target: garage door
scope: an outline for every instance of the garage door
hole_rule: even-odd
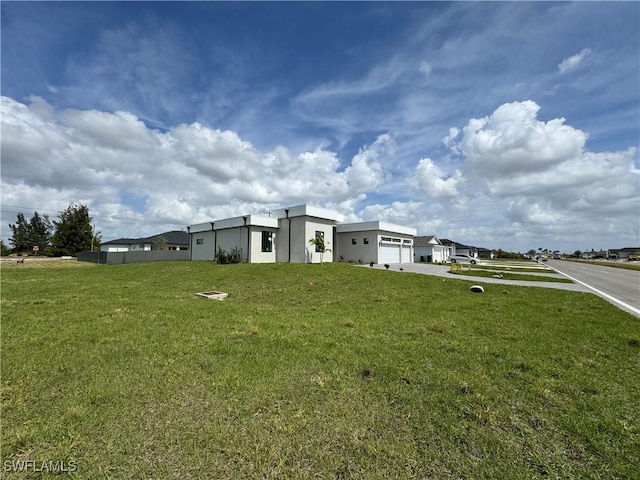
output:
[[[380,244],[379,251],[379,263],[383,264],[386,263],[400,263],[400,245]]]
[[[412,255],[411,253],[412,251],[410,246],[404,246],[403,244],[402,251],[402,263],[411,263],[412,261]]]

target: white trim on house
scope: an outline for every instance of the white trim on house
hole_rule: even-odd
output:
[[[403,226],[391,223],[379,221],[370,221],[366,222],[360,222],[344,224],[340,224],[338,227],[339,232],[362,231],[373,230],[384,231],[392,233],[396,233],[413,237],[415,236],[417,232],[415,228]]]
[[[344,216],[337,212],[324,208],[311,206],[307,204],[273,210],[272,215],[279,219],[308,216],[321,219],[330,220],[339,223],[344,220]]]

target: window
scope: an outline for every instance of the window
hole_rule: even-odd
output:
[[[316,243],[315,248],[315,252],[323,252],[324,249],[320,247],[324,246],[324,232],[322,231],[316,231],[315,234],[315,238],[318,238],[322,240],[321,244]]]
[[[407,239],[404,239],[403,242],[405,244],[411,244],[411,240]]]
[[[264,252],[272,252],[273,250],[273,232],[269,231],[262,231],[262,247],[261,251]]]
[[[357,240],[354,238],[352,238],[352,245],[356,245],[357,244]]]
[[[197,238],[196,240],[196,244],[201,245],[205,244],[204,243],[204,238]]]
[[[364,244],[369,244],[369,240],[368,238],[364,238],[363,241]]]

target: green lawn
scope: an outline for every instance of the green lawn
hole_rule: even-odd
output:
[[[46,265],[3,265],[1,284],[2,427],[1,452],[4,478],[54,478],[45,473],[9,472],[7,466],[18,461],[75,462],[77,470],[63,476],[74,478],[295,478],[407,479],[412,478],[640,478],[640,321],[592,294],[528,287],[486,285],[484,294],[469,293],[470,281],[363,268],[345,264],[305,265],[287,264],[219,266],[208,262],[182,262],[70,268],[51,262]],[[224,302],[196,297],[194,292],[216,289],[230,294]]]
[[[509,271],[507,268],[497,269],[491,266],[486,268],[481,265],[463,265],[457,264],[458,269],[454,273],[458,275],[477,277],[492,278],[499,274],[501,279],[510,280],[514,280],[536,282],[574,283],[571,280],[560,276],[551,270],[527,270]],[[522,272],[537,272],[534,274],[528,274]]]
[[[580,263],[585,263],[590,264],[630,270],[639,271],[640,269],[640,262],[634,261],[617,261],[595,260],[589,260],[577,259],[563,258],[562,261],[568,261]]]

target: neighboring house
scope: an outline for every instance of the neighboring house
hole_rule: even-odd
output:
[[[450,246],[450,255],[468,255],[477,259],[478,255],[478,250],[474,247],[461,244],[448,239],[441,239],[441,243],[446,246]]]
[[[639,255],[640,253],[640,247],[624,247],[624,248],[613,250],[612,251],[616,253],[618,259],[628,259],[630,255]]]
[[[379,221],[371,221],[336,225],[336,252],[340,260],[356,263],[368,263],[372,262],[377,264],[392,263],[412,263],[414,256],[413,246],[416,229]]]
[[[227,253],[235,249],[240,252],[241,261],[252,263],[280,262],[309,263],[331,262],[339,260],[368,263],[411,263],[413,258],[412,246],[415,229],[382,222],[366,222],[342,224],[343,215],[327,209],[304,205],[274,210],[269,217],[249,215],[213,221],[189,226],[188,230],[191,236],[191,260],[215,260],[220,248]],[[326,249],[324,253],[308,241],[322,236]]]
[[[485,248],[481,247],[477,247],[477,254],[478,258],[491,259],[495,258],[495,251]]]
[[[187,250],[189,247],[190,236],[187,232],[174,230],[149,237],[139,238],[123,238],[101,243],[100,247],[100,251],[107,252],[147,251],[154,249],[154,245],[159,241],[160,237],[163,237],[165,241],[165,249],[170,250]]]
[[[436,236],[430,235],[432,236],[419,236],[414,238],[414,260],[422,262],[445,262],[450,254],[450,247],[442,244],[442,243]]]
[[[596,251],[593,249],[589,252],[585,252],[582,254],[582,258],[585,259],[606,259],[610,258],[610,252],[607,250],[602,250]]]

